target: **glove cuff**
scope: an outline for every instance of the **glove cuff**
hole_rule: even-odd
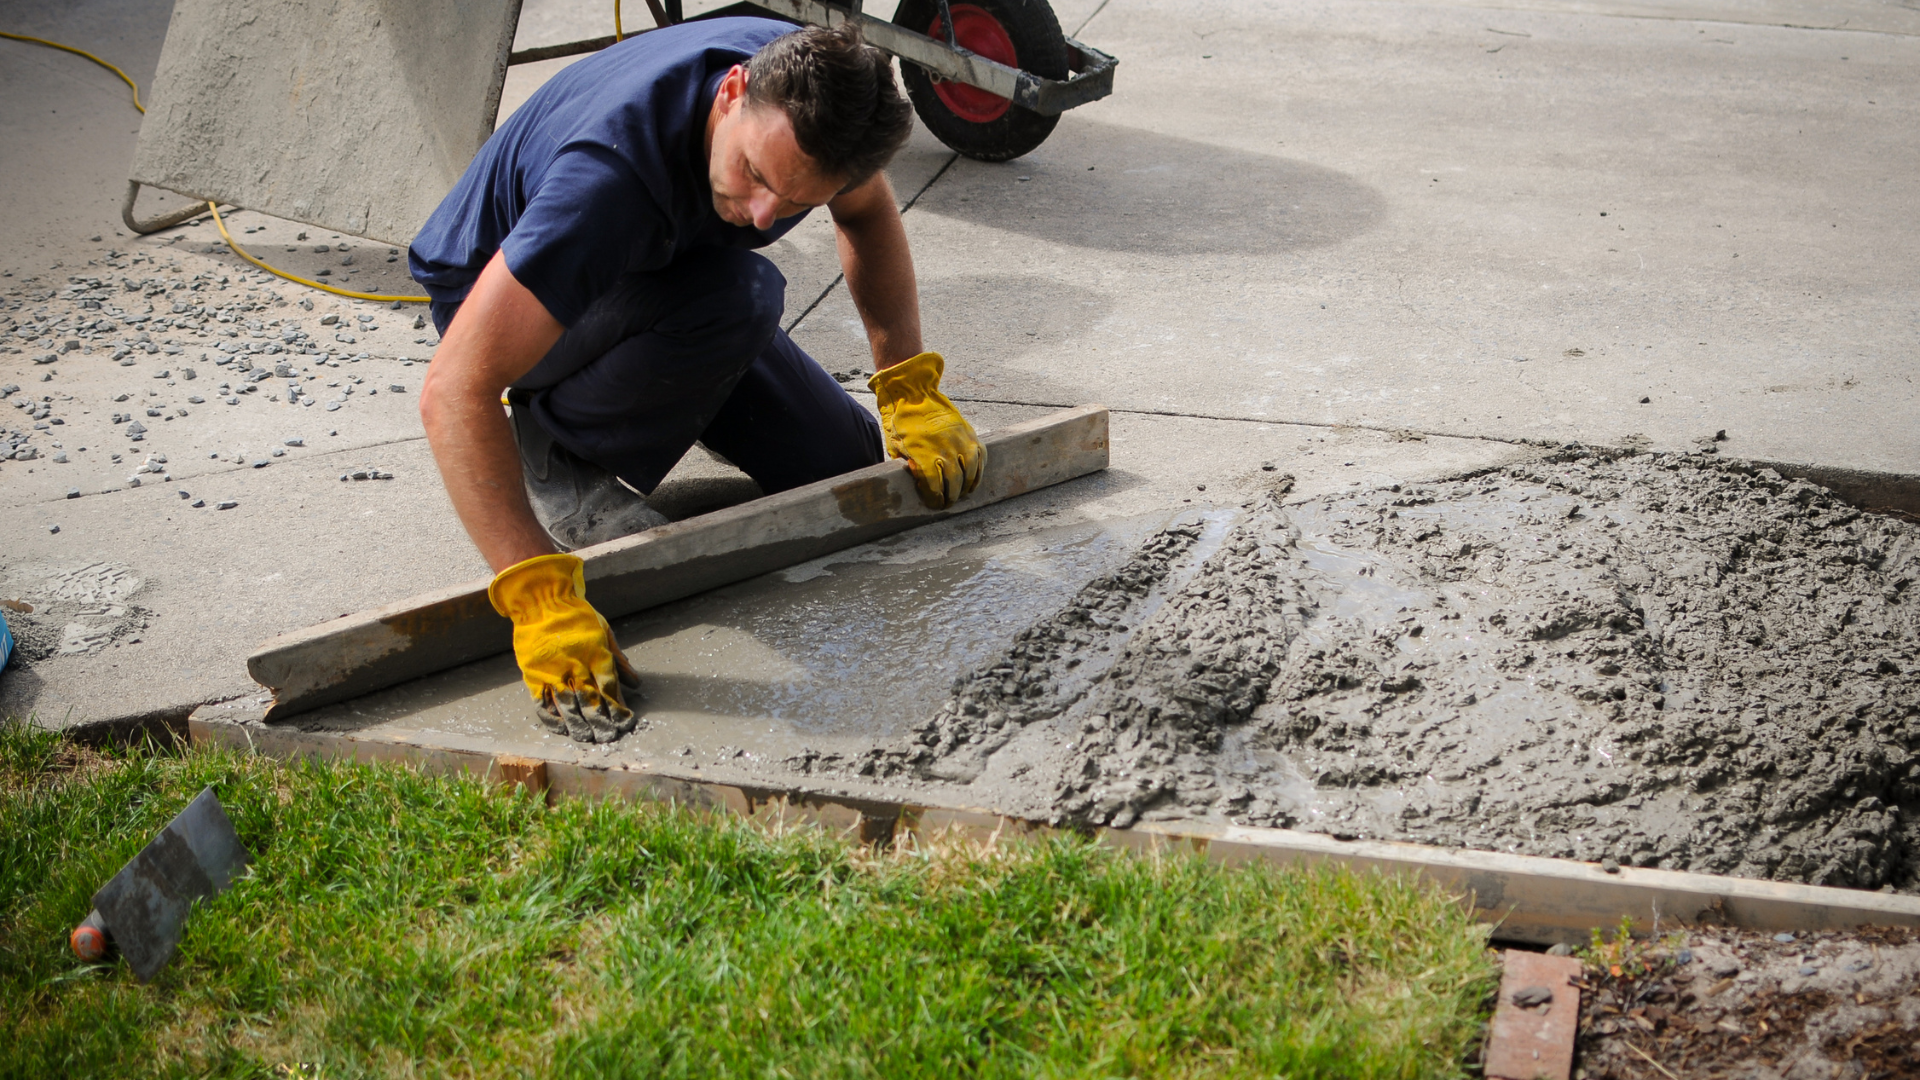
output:
[[[531,602],[537,604],[540,600],[557,597],[564,593],[584,598],[584,563],[577,555],[561,553],[538,556],[516,563],[497,574],[488,587],[488,597],[495,610],[503,616],[513,619],[515,610],[522,610]]]
[[[875,394],[877,403],[882,408],[902,399],[927,397],[938,392],[939,384],[944,371],[944,360],[939,352],[927,351],[875,372],[868,380],[869,389]]]

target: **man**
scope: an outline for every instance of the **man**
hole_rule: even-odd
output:
[[[624,695],[639,685],[604,619],[586,602],[581,560],[564,551],[664,522],[643,499],[696,440],[734,463],[771,493],[895,457],[905,458],[928,505],[945,506],[975,487],[985,456],[970,426],[938,388],[943,359],[922,349],[914,269],[892,191],[881,170],[907,138],[912,117],[885,55],[863,43],[854,27],[798,29],[767,19],[731,18],[685,24],[640,35],[569,67],[544,86],[495,133],[410,247],[410,270],[429,292],[442,340],[419,396],[425,429],[456,513],[496,574],[488,593],[496,609],[513,621],[515,654],[544,724],[582,741],[611,742],[634,726]],[[820,206],[832,213],[846,282],[870,339],[879,423],[781,331],[785,278],[757,253]]]

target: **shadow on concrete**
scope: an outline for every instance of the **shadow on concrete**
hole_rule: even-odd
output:
[[[676,522],[734,506],[762,497],[763,492],[757,483],[742,473],[737,476],[705,476],[665,480],[647,496],[648,504],[671,520]]]
[[[1368,231],[1382,219],[1386,203],[1380,193],[1346,174],[1299,160],[1249,152],[1075,117],[1030,156],[1000,166],[962,160],[916,204],[916,210],[1077,247],[1152,254],[1271,253],[1335,245]]]

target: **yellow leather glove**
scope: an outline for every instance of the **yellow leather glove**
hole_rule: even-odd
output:
[[[985,468],[986,452],[969,423],[938,387],[945,363],[938,352],[923,352],[907,360],[876,372],[867,382],[876,398],[889,455],[907,461],[924,504],[933,509],[945,508],[975,489]]]
[[[544,726],[582,742],[608,743],[635,727],[635,715],[624,703],[622,689],[638,692],[640,682],[613,637],[609,624],[584,598],[584,563],[572,554],[553,554],[527,559],[500,572],[489,585],[488,596],[496,611],[514,621],[513,649]]]

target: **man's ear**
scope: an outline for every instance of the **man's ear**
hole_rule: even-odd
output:
[[[744,65],[736,64],[724,75],[717,92],[716,103],[723,112],[729,112],[745,100],[747,87],[747,71]]]

